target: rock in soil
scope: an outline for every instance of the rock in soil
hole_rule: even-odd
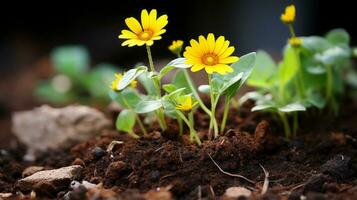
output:
[[[22,173],[22,176],[23,178],[31,175],[37,172],[44,170],[45,168],[41,166],[29,166],[31,167],[27,167]]]
[[[144,194],[145,199],[148,200],[172,200],[173,198],[172,194],[167,190],[165,189],[161,189],[163,190],[151,190]]]
[[[94,159],[98,159],[106,155],[106,151],[99,147],[95,147],[91,152]]]
[[[105,177],[112,180],[120,178],[120,177],[128,172],[128,166],[125,162],[121,161],[111,162],[107,169],[105,175]]]
[[[343,180],[348,178],[352,176],[353,175],[353,171],[351,168],[351,158],[347,156],[341,155],[337,155],[332,158],[333,159],[328,160],[325,164],[322,165],[322,169],[323,173],[330,175],[333,178],[337,180]]]
[[[232,198],[236,199],[242,197],[247,197],[251,196],[251,191],[243,187],[231,187],[227,189],[224,194],[225,197]]]
[[[78,165],[70,166],[52,170],[46,170],[37,172],[32,175],[22,179],[18,181],[17,186],[21,191],[26,192],[33,190],[37,193],[36,189],[41,189],[40,193],[52,191],[57,192],[68,187],[72,180],[78,179],[81,175],[82,167]]]
[[[110,127],[111,123],[105,116],[104,114],[92,108],[85,106],[69,106],[62,108],[54,108],[44,105],[29,111],[15,112],[12,118],[13,126],[13,131],[20,141],[27,145],[29,154],[39,151],[44,151],[50,148],[56,149],[64,145],[69,141],[84,141],[93,136],[98,134],[105,128]],[[29,158],[33,158],[30,155]]]

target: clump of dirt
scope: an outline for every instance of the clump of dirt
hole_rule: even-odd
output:
[[[118,145],[112,152],[104,156],[100,159],[95,159],[91,150],[98,147],[105,148],[113,139],[109,134],[83,144],[78,145],[72,149],[72,155],[81,158],[85,164],[85,179],[96,183],[103,182],[106,187],[116,187],[124,190],[128,188],[136,188],[142,191],[147,191],[153,188],[171,185],[173,194],[178,195],[190,192],[199,185],[210,185],[218,194],[222,194],[229,185],[236,184],[250,184],[243,179],[232,178],[221,173],[209,157],[210,156],[224,169],[228,171],[233,171],[243,166],[246,160],[254,158],[261,148],[265,132],[264,128],[268,128],[267,122],[263,121],[261,126],[258,126],[256,133],[252,135],[246,132],[232,131],[227,134],[212,141],[208,141],[203,143],[202,147],[177,141],[169,140],[163,137],[156,139],[155,135],[139,140],[129,140],[123,136],[115,139],[125,141],[122,145]]]

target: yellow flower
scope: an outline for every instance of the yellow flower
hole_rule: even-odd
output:
[[[111,89],[115,91],[118,91],[118,88],[117,90],[120,81],[123,77],[124,76],[120,73],[115,73],[115,78],[112,82],[110,86]],[[130,87],[134,87],[133,88],[137,87],[137,82],[138,81],[134,80],[130,83]]]
[[[192,65],[191,71],[196,72],[203,69],[209,74],[216,72],[223,75],[227,73],[233,72],[233,68],[227,64],[230,64],[238,61],[240,59],[236,56],[231,56],[235,49],[233,46],[229,46],[230,42],[220,35],[216,41],[214,36],[211,32],[207,37],[207,39],[201,35],[197,41],[193,39],[189,42],[191,46],[186,47],[184,54],[184,56],[187,60],[184,62],[187,64]]]
[[[128,18],[124,19],[126,24],[130,30],[122,30],[121,35],[119,35],[119,39],[127,39],[122,43],[122,47],[127,45],[130,47],[137,45],[137,46],[141,46],[145,44],[149,46],[153,45],[154,40],[160,40],[162,36],[159,36],[167,31],[163,28],[167,25],[168,21],[167,19],[167,15],[163,15],[157,18],[157,13],[156,9],[151,10],[149,14],[145,8],[141,13],[141,25],[138,20],[133,17]]]
[[[293,37],[289,39],[289,44],[293,47],[300,47],[302,43],[302,39],[298,37]]]
[[[190,95],[186,95],[179,99],[179,102],[177,106],[176,105],[176,109],[183,111],[187,111],[186,112],[191,110],[197,103],[198,102],[192,103],[192,97]]]
[[[168,48],[172,53],[176,54],[180,54],[181,50],[182,50],[183,42],[182,40],[175,40],[177,41],[173,41],[172,43]]]
[[[289,24],[293,23],[295,19],[295,16],[296,10],[294,5],[290,5],[285,8],[285,12],[283,14],[282,13],[280,18],[284,23]]]

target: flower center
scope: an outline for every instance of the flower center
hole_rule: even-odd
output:
[[[145,40],[146,41],[150,39],[151,39],[151,38],[153,34],[154,33],[150,30],[145,30],[138,35],[138,36],[140,40]]]
[[[210,66],[216,65],[218,63],[218,59],[217,55],[213,54],[207,54],[203,56],[202,59],[203,64]]]

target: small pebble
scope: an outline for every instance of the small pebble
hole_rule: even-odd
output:
[[[337,180],[343,180],[348,178],[352,176],[354,172],[353,171],[351,165],[351,158],[347,156],[341,155],[337,155],[332,158],[333,159],[328,160],[325,164],[322,165],[322,169],[323,173],[329,175],[333,178]]]
[[[106,151],[99,147],[95,147],[91,152],[94,159],[99,159],[104,156],[106,155]]]

